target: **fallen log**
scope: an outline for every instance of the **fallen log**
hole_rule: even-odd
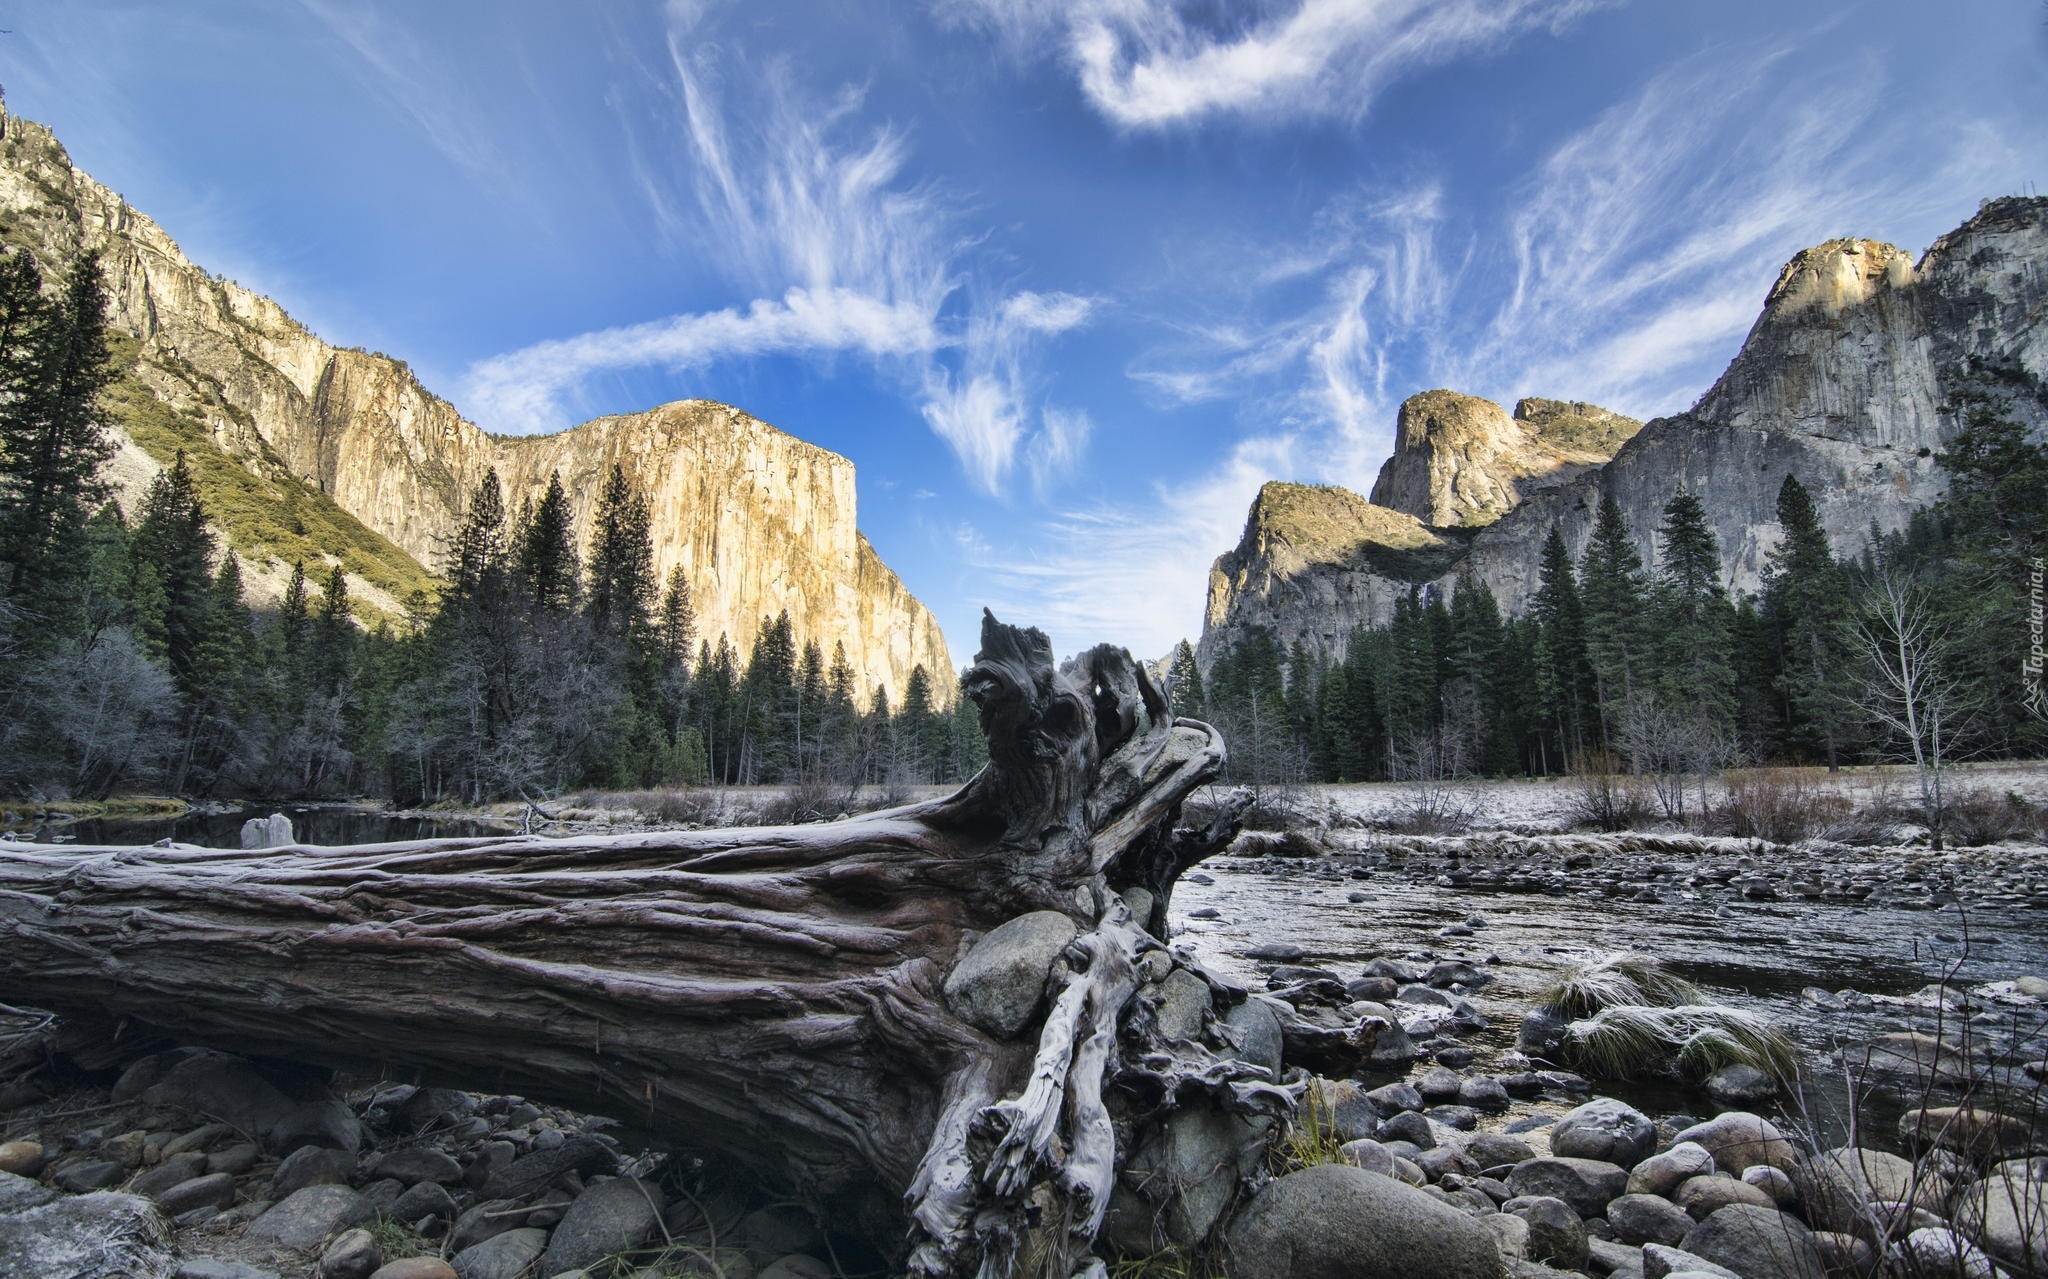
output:
[[[1106,1221],[1128,1249],[1203,1242],[1233,1200],[1262,1177],[1259,1150],[1297,1093],[1278,1084],[1278,1055],[1244,1050],[1244,1028],[1267,1016],[1161,943],[1174,878],[1232,837],[1241,800],[1199,830],[1175,826],[1184,800],[1220,771],[1225,746],[1209,725],[1178,719],[1129,653],[1103,645],[1055,669],[1047,637],[984,617],[982,653],[962,681],[990,744],[989,767],[950,797],[825,825],[555,838],[513,837],[253,851],[0,844],[0,999],[66,1012],[125,1018],[179,1042],[510,1091],[617,1117],[684,1148],[709,1149],[806,1198],[921,1276],[1098,1275]],[[1201,1132],[1202,1160],[1174,1159]]]

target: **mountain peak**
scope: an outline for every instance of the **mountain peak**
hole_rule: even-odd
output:
[[[1444,389],[1434,389],[1408,397],[1398,413],[1395,451],[1382,468],[1371,493],[1372,503],[1409,515],[1436,528],[1476,528],[1491,524],[1519,504],[1528,492],[1605,462],[1643,425],[1636,420],[1584,402],[1528,398],[1519,401],[1512,416],[1496,402]]]

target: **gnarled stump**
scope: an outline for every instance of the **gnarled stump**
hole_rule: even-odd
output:
[[[370,1069],[390,1068],[577,1105],[724,1155],[804,1194],[926,1276],[1088,1273],[1119,1171],[1134,1148],[1161,1149],[1221,1115],[1234,1150],[1188,1231],[1207,1233],[1243,1174],[1255,1178],[1264,1124],[1229,1117],[1282,1114],[1294,1100],[1265,1067],[1241,1061],[1214,990],[1158,941],[1174,878],[1235,832],[1235,808],[1203,831],[1174,828],[1184,798],[1219,771],[1224,744],[1208,725],[1169,717],[1163,698],[1125,651],[1100,646],[1055,671],[1046,636],[984,619],[983,650],[963,682],[989,739],[991,764],[954,796],[832,824],[563,839],[501,838],[259,851],[0,845],[0,999],[131,1018],[185,1042]],[[1124,1186],[1130,1213],[1170,1211],[1165,1195],[1134,1195]],[[949,973],[980,943],[984,950],[944,994]],[[981,942],[996,927],[1033,912],[1051,912]]]

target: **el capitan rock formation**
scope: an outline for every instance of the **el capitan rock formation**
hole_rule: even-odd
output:
[[[1785,475],[1795,475],[1813,493],[1838,554],[1860,550],[1870,525],[1892,532],[1942,493],[1945,479],[1935,459],[1954,427],[1942,409],[1955,377],[1973,368],[1998,371],[2016,413],[2036,431],[2048,430],[2048,198],[1993,200],[1915,261],[1904,251],[1872,240],[1839,239],[1805,250],[1785,266],[1738,355],[1692,409],[1631,429],[1631,420],[1587,405],[1524,399],[1512,416],[1488,401],[1444,391],[1422,392],[1403,405],[1395,453],[1382,469],[1369,504],[1348,491],[1275,482],[1255,500],[1239,547],[1219,557],[1211,572],[1202,648],[1207,659],[1255,625],[1270,628],[1284,647],[1300,638],[1313,652],[1340,654],[1354,629],[1386,625],[1394,599],[1418,584],[1448,590],[1466,573],[1490,586],[1508,612],[1520,612],[1536,588],[1542,543],[1555,523],[1575,557],[1584,547],[1602,495],[1614,497],[1650,564],[1663,507],[1681,483],[1700,496],[1719,538],[1729,586],[1754,591],[1777,538],[1776,497]]]
[[[124,379],[111,398],[121,449],[108,472],[127,511],[179,448],[208,462],[202,484],[232,484],[256,519],[222,497],[212,510],[260,598],[276,598],[295,554],[335,556],[349,575],[352,596],[388,613],[402,609],[409,591],[430,585],[459,521],[464,494],[491,466],[499,470],[511,510],[559,471],[587,547],[601,476],[616,462],[645,489],[653,512],[654,567],[661,581],[678,564],[690,575],[700,634],[713,641],[724,631],[744,655],[762,616],[788,609],[798,641],[842,642],[863,689],[883,685],[899,698],[914,667],[923,664],[943,691],[954,668],[936,620],[877,555],[856,526],[854,464],[726,405],[690,399],[639,413],[606,417],[544,437],[492,437],[420,385],[402,360],[325,343],[270,300],[194,265],[159,226],[78,168],[47,128],[0,110],[0,241],[36,253],[46,267],[85,248],[100,252]],[[307,538],[293,532],[310,522],[328,533]],[[263,523],[277,511],[284,529]]]

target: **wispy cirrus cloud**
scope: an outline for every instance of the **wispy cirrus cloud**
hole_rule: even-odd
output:
[[[1087,437],[1070,415],[1041,411],[1033,371],[1046,343],[1089,321],[1097,302],[1077,294],[972,288],[971,240],[945,193],[908,180],[909,144],[895,128],[860,128],[863,93],[852,87],[820,99],[801,88],[787,64],[750,65],[698,31],[709,5],[670,4],[671,30],[657,93],[669,104],[667,150],[628,131],[636,182],[657,224],[677,244],[717,246],[719,271],[751,301],[543,341],[478,362],[466,377],[466,396],[485,426],[514,434],[560,429],[587,407],[582,389],[599,374],[652,367],[684,372],[728,361],[780,356],[828,359],[847,354],[868,361],[911,400],[978,489],[997,494],[1022,465],[1041,486],[1077,460]]]
[[[941,16],[997,32],[1020,57],[1055,47],[1070,65],[1084,96],[1101,115],[1124,129],[1161,128],[1221,115],[1274,118],[1310,115],[1359,116],[1391,84],[1412,71],[1501,46],[1534,30],[1557,29],[1612,0],[1296,0],[1223,9],[1175,0],[937,0]]]
[[[1114,633],[1151,656],[1201,628],[1196,610],[1213,556],[1234,544],[1251,497],[1265,478],[1340,483],[1364,492],[1390,448],[1396,408],[1410,393],[1441,385],[1506,402],[1527,394],[1589,399],[1644,417],[1689,407],[1734,355],[1780,267],[1794,252],[1839,234],[1881,234],[1910,223],[1944,229],[1958,216],[1956,193],[2004,189],[2021,154],[1991,121],[1928,115],[1913,137],[1882,127],[1883,70],[1853,57],[1782,75],[1803,44],[1715,49],[1666,69],[1552,148],[1512,186],[1495,214],[1449,214],[1440,181],[1416,180],[1392,192],[1356,190],[1334,201],[1300,238],[1254,250],[1234,241],[1198,259],[1199,295],[1220,300],[1210,314],[1176,297],[1168,338],[1127,370],[1167,405],[1237,400],[1254,427],[1235,449],[1184,489],[1113,501],[1048,522],[1023,567],[987,566],[1024,611],[1041,610],[1082,634]],[[1934,163],[1902,169],[1901,153],[1939,157]],[[1149,571],[1133,574],[1125,565],[1141,554]]]

